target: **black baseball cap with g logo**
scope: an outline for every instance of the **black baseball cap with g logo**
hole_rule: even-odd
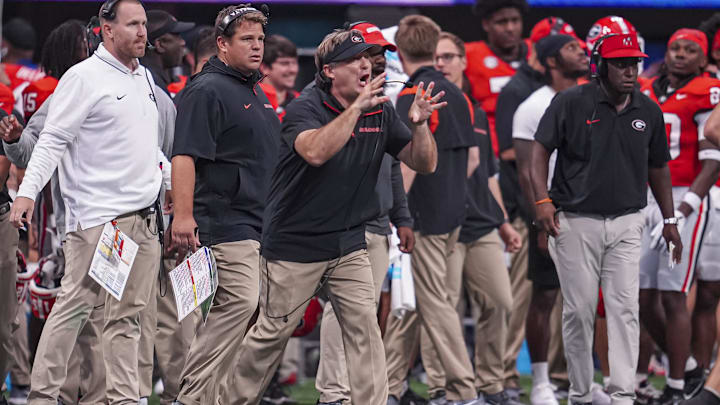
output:
[[[378,45],[366,43],[361,34],[355,32],[351,32],[350,36],[344,41],[335,47],[325,58],[323,62],[325,64],[347,60],[352,58],[361,53]]]

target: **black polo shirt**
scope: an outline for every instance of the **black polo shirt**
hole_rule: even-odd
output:
[[[274,173],[265,218],[262,248],[262,254],[266,259],[308,263],[334,259],[366,247],[365,236],[365,222],[379,216],[379,205],[372,201],[382,160],[385,153],[396,156],[411,139],[411,132],[402,122],[394,108],[389,104],[380,105],[361,115],[356,124],[351,137],[341,150],[321,166],[315,168],[309,164],[295,151],[294,146],[297,136],[304,131],[323,127],[340,115],[345,110],[333,96],[317,87],[304,89],[300,96],[288,105],[282,127],[279,165]],[[377,206],[376,210],[364,209],[371,204]]]
[[[202,243],[208,245],[249,239],[261,241],[262,220],[267,198],[271,177],[277,163],[280,124],[272,106],[258,84],[260,73],[247,76],[227,66],[215,56],[208,62],[200,73],[192,78],[188,85],[176,98],[177,110],[173,155],[186,155],[194,157],[196,175],[193,214],[199,228],[199,236]]]
[[[430,128],[434,135],[438,150],[438,159],[436,171],[429,175],[417,174],[408,194],[408,205],[414,221],[414,229],[426,235],[436,235],[448,233],[462,224],[465,216],[466,187],[468,154],[468,148],[477,145],[472,125],[470,101],[457,86],[450,82],[438,71],[428,65],[417,70],[409,79],[414,84],[424,83],[426,89],[430,82],[435,82],[434,94],[445,90],[443,101],[448,101],[447,107],[435,111],[429,121]],[[416,87],[402,90],[397,101],[398,114],[406,123],[409,119],[408,112],[413,101]]]
[[[513,147],[512,132],[513,117],[519,105],[535,91],[547,83],[543,73],[536,71],[525,62],[521,66],[502,90],[498,97],[495,118],[495,127],[498,140],[498,144],[500,152]],[[511,220],[518,216],[529,221],[531,215],[527,211],[528,207],[523,198],[518,178],[516,162],[512,160],[500,160],[499,167],[499,181],[505,207]]]
[[[569,89],[556,96],[541,119],[535,137],[548,151],[558,149],[558,156],[550,193],[555,205],[566,211],[613,216],[636,211],[646,206],[648,167],[661,168],[670,160],[662,111],[656,104],[636,88],[627,107],[618,113],[596,81]]]
[[[467,208],[466,217],[463,223],[459,237],[459,241],[463,243],[470,243],[479,239],[504,223],[502,210],[489,189],[488,180],[498,172],[489,134],[489,128],[486,113],[477,105],[474,112],[474,129],[480,153],[480,163],[467,182]]]

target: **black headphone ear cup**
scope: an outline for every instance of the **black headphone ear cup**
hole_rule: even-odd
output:
[[[115,19],[116,15],[115,14],[115,7],[117,3],[120,0],[107,0],[103,5],[101,9],[101,15],[104,19],[109,20],[111,21]]]

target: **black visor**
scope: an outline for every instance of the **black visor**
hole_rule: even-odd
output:
[[[361,35],[352,32],[348,38],[333,49],[324,59],[323,63],[326,64],[334,62],[338,62],[350,59],[361,53],[379,45],[366,43]]]

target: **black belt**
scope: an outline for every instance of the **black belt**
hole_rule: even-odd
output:
[[[117,217],[118,219],[123,218],[125,218],[137,215],[145,219],[156,212],[156,210],[154,206],[150,206],[150,207],[124,214]]]
[[[601,217],[605,219],[615,219],[619,217],[639,212],[641,209],[633,208],[629,208],[618,213],[614,214],[601,214],[582,211],[570,210],[559,207],[556,212],[556,215],[562,211],[563,212],[579,215],[592,216]]]
[[[5,204],[0,205],[0,215],[4,215],[6,213],[10,211],[10,206],[11,208],[10,202],[3,203]]]

